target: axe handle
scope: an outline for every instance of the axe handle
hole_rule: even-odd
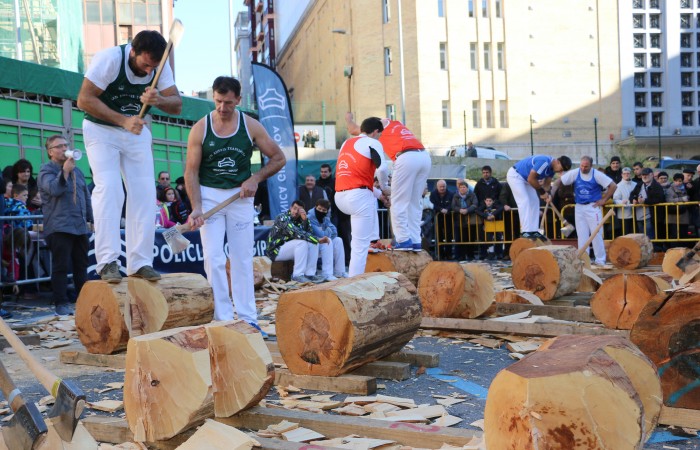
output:
[[[152,83],[150,87],[152,89],[156,88],[158,82],[163,69],[166,62],[168,58],[172,48],[172,40],[169,40],[166,46],[163,56],[157,69]],[[139,118],[141,119],[144,117],[147,106],[143,105],[139,113]]]
[[[48,391],[55,397],[56,393],[54,387],[56,388],[61,379],[50,372],[34,357],[3,319],[0,319],[0,332],[10,344],[17,354],[21,357],[40,383]]]
[[[615,211],[611,208],[608,212],[602,219],[590,235],[589,237],[582,247],[578,249],[577,256],[579,259],[585,252],[591,243],[606,221],[613,215]]]
[[[568,223],[566,219],[564,219],[564,218],[558,209],[554,204],[555,203],[551,202],[550,201],[552,210],[553,210],[562,223],[563,224],[564,224]]]
[[[237,192],[227,199],[217,205],[213,208],[202,215],[202,219],[205,220],[209,219],[213,215],[232,203],[240,197],[240,192]],[[179,225],[175,226],[179,232],[186,232],[191,231],[191,226],[187,223]]]
[[[547,210],[551,202],[547,202],[544,209],[539,229],[544,229],[544,225],[546,220],[546,216]]]
[[[20,391],[16,387],[14,383],[2,362],[0,362],[0,389],[13,412],[15,412],[25,404],[25,402],[21,395]]]

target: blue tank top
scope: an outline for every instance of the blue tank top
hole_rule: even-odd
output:
[[[554,171],[550,165],[554,158],[550,156],[540,155],[535,155],[523,159],[514,165],[515,170],[527,181],[531,170],[535,170],[537,173],[537,179],[550,178],[554,176]]]
[[[595,169],[591,169],[592,178],[588,181],[581,179],[581,172],[579,169],[574,185],[575,202],[578,204],[587,204],[596,202],[602,198],[602,189],[595,179]]]

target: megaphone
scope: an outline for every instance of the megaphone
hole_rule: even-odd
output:
[[[76,161],[80,160],[82,157],[82,151],[78,150],[67,149],[64,154],[67,158],[71,158]]]

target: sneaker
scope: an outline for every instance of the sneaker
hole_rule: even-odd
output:
[[[324,281],[335,281],[339,279],[339,278],[333,275],[327,275],[329,276],[325,276]]]
[[[326,281],[325,277],[321,276],[317,276],[313,275],[315,276],[307,276],[305,277],[311,281],[311,282],[315,284],[319,284],[324,282]]]
[[[55,306],[55,311],[56,315],[63,316],[74,315],[73,309],[72,309],[68,303],[60,303]]]
[[[376,241],[371,243],[368,252],[371,253],[376,253],[385,252],[388,248],[380,242]]]
[[[0,308],[0,317],[3,319],[9,319],[13,317],[12,313],[4,309]]]
[[[413,249],[413,245],[412,241],[409,239],[405,241],[400,243],[395,243],[392,247],[394,251],[412,251]]]
[[[102,280],[111,283],[117,283],[121,282],[122,278],[123,278],[119,270],[119,267],[116,261],[109,263],[103,267],[99,274]]]
[[[161,279],[161,275],[157,272],[150,266],[144,266],[139,269],[135,273],[130,275],[132,277],[142,278],[148,281],[156,281]]]
[[[422,251],[422,245],[419,243],[413,243],[412,249],[414,252],[418,252]]]
[[[292,281],[294,281],[298,283],[312,283],[313,281],[307,277],[303,275],[299,276],[294,276],[292,277]]]
[[[259,332],[260,332],[264,340],[269,338],[269,335],[261,329],[259,325],[256,323],[252,322],[248,322],[249,324]]]

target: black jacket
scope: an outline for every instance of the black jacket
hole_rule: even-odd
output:
[[[492,177],[488,183],[482,178],[478,180],[475,186],[474,191],[478,200],[479,205],[483,205],[485,198],[489,197],[494,200],[498,200],[500,196],[502,188],[501,183],[496,179]]]
[[[661,203],[665,202],[665,193],[663,188],[656,180],[652,180],[650,184],[646,189],[646,199],[644,202],[645,205],[652,205]],[[639,182],[632,191],[629,198],[630,202],[638,197],[644,184],[643,182]]]
[[[454,194],[447,188],[445,195],[441,198],[436,188],[430,195],[430,201],[434,205],[433,209],[436,214],[441,212],[442,209],[446,209],[448,212],[451,211],[451,205]]]

